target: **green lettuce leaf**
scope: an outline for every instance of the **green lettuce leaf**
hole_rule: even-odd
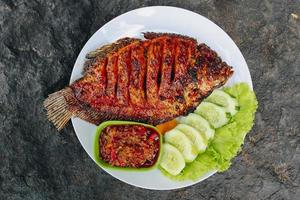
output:
[[[232,158],[234,158],[239,152],[244,142],[244,139],[246,135],[251,129],[253,125],[255,114],[258,104],[255,94],[248,85],[247,83],[239,83],[229,87],[223,89],[225,92],[234,97],[238,100],[239,106],[239,110],[232,118],[228,124],[220,128],[216,129],[215,135],[213,139],[210,143],[207,150],[203,153],[198,155],[198,157],[192,163],[188,163],[181,173],[177,176],[173,176],[169,174],[161,168],[162,173],[171,178],[177,180],[196,180],[200,177],[214,170],[221,172],[226,170],[230,167]]]

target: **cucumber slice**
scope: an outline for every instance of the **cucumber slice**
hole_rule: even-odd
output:
[[[207,97],[204,101],[209,102],[216,104],[225,108],[226,112],[230,113],[232,116],[236,114],[237,110],[238,103],[236,99],[232,97],[223,91],[221,90],[214,90],[211,95]]]
[[[208,102],[202,102],[197,108],[195,111],[195,113],[200,115],[208,121],[214,128],[218,128],[228,123],[229,119],[226,114],[226,113],[225,109],[212,103]]]
[[[186,162],[191,162],[195,159],[198,154],[197,150],[196,148],[185,134],[180,131],[176,129],[173,129],[165,133],[164,138],[166,142],[176,147],[182,154]]]
[[[177,148],[169,144],[165,143],[164,145],[163,143],[163,150],[162,157],[160,161],[160,166],[169,173],[175,176],[179,174],[185,166],[185,161],[182,155]]]
[[[198,131],[194,128],[188,125],[184,124],[179,124],[174,128],[177,129],[184,133],[190,140],[197,149],[198,151],[198,153],[204,152],[206,150],[207,146],[207,141],[205,137]]]
[[[207,120],[206,120],[200,116],[196,114],[192,113],[191,112],[188,116],[184,117],[179,117],[178,120],[180,123],[189,125],[196,129],[203,135],[204,135],[207,140],[209,140],[213,138],[214,136],[215,130],[211,128]]]

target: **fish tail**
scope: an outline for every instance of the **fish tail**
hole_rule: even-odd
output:
[[[66,124],[70,119],[74,113],[71,109],[70,105],[72,105],[72,102],[75,102],[75,98],[73,92],[71,88],[68,87],[66,88],[51,94],[46,98],[44,102],[44,106],[47,112],[47,117],[55,126],[58,130],[61,130]]]

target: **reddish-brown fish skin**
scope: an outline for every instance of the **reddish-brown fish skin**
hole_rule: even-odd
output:
[[[145,41],[134,41],[113,52],[108,53],[104,56],[94,58],[86,72],[84,77],[76,81],[70,86],[73,91],[81,109],[88,109],[98,113],[97,117],[89,120],[89,116],[84,116],[85,119],[94,123],[99,123],[105,120],[113,119],[138,121],[150,123],[155,125],[172,119],[180,115],[184,115],[195,109],[202,99],[209,95],[214,89],[223,85],[233,73],[232,68],[220,59],[217,54],[204,44],[198,45],[196,40],[184,36],[173,34],[167,34],[145,33]]]

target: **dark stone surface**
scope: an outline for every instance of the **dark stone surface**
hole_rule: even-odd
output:
[[[151,1],[111,1],[83,0],[46,1],[0,0],[0,7],[0,167],[0,199],[206,199],[300,199],[300,139],[299,135],[300,103],[300,0],[270,0],[228,1],[222,0],[190,1],[165,1],[161,0]],[[159,192],[140,189],[120,182],[98,168],[83,150],[70,123],[60,134],[47,120],[41,103],[47,94],[62,88],[68,83],[73,64],[80,50],[91,35],[105,23],[114,17],[132,9],[149,5],[168,5],[182,7],[200,13],[220,25],[233,39],[240,48],[249,66],[259,102],[256,123],[252,131],[248,134],[242,153],[235,159],[231,168],[222,174],[218,174],[197,185],[180,190]]]

